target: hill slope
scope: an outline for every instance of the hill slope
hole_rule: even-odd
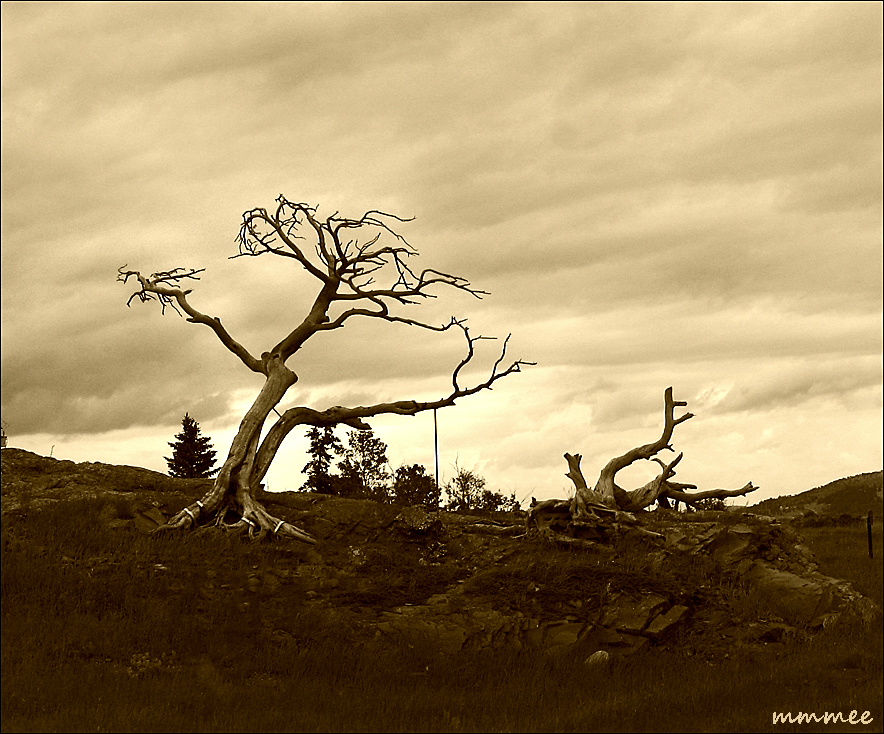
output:
[[[819,514],[834,515],[848,514],[853,515],[864,515],[870,510],[880,518],[882,511],[882,489],[884,473],[877,471],[857,475],[832,481],[824,485],[798,494],[769,499],[754,505],[752,509],[762,514],[773,515],[803,514],[811,510]]]

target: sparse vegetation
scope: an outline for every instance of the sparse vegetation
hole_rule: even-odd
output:
[[[334,426],[326,426],[321,429],[314,427],[307,431],[309,461],[302,470],[308,477],[301,489],[345,497],[371,499],[376,502],[389,503],[406,506],[419,505],[434,509],[439,509],[443,488],[447,497],[445,509],[457,512],[518,512],[521,508],[514,494],[508,497],[485,488],[485,479],[473,471],[454,465],[455,476],[440,489],[422,464],[402,465],[394,471],[389,470],[386,443],[374,434],[371,428],[347,431],[347,446],[336,436]],[[334,471],[335,457],[341,457],[337,465],[338,472]]]
[[[602,671],[584,668],[581,657],[488,651],[441,657],[434,648],[411,643],[377,645],[359,633],[365,616],[397,604],[418,603],[459,581],[451,566],[432,562],[429,550],[385,540],[351,549],[361,554],[355,590],[327,589],[332,607],[315,606],[299,569],[312,568],[281,544],[248,544],[237,538],[210,534],[151,538],[97,520],[132,513],[131,499],[62,501],[39,510],[3,514],[2,535],[2,731],[351,731],[356,730],[401,731],[767,731],[774,711],[871,711],[874,731],[882,726],[882,637],[880,623],[869,633],[845,625],[741,653],[738,646],[714,648],[698,625],[677,644],[637,655]],[[585,600],[574,616],[591,616],[598,607],[592,600],[608,590],[657,588],[669,595],[691,595],[702,617],[703,598],[727,601],[735,614],[758,602],[738,582],[717,576],[714,564],[667,562],[653,572],[654,557],[634,540],[608,552],[591,553],[522,542],[516,554],[475,574],[462,586],[464,595],[485,595],[500,605],[561,604],[578,595]],[[881,604],[881,563],[867,558],[863,528],[827,528],[802,531],[825,573],[854,580],[858,589]],[[839,726],[777,725],[777,731],[839,731]],[[882,541],[880,523],[875,527],[877,550]]]
[[[882,512],[882,488],[884,488],[884,473],[877,471],[846,477],[798,494],[764,500],[752,508],[759,513],[779,516],[792,513],[804,514],[809,510],[825,514],[863,516],[870,510],[880,519]]]
[[[519,511],[520,507],[514,493],[508,498],[499,493],[484,488],[487,481],[476,472],[459,466],[455,463],[455,475],[444,487],[448,500],[445,506],[447,510],[458,512],[469,512],[476,511],[485,513],[500,512],[514,512]]]

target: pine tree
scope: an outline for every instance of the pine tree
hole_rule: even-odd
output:
[[[313,427],[307,431],[307,437],[310,442],[308,453],[311,458],[307,465],[303,468],[302,472],[308,475],[307,481],[301,486],[301,491],[311,491],[326,494],[336,494],[335,479],[330,473],[331,466],[335,455],[343,453],[343,446],[339,438],[335,435],[333,426],[326,426],[321,430],[317,427]]]
[[[182,421],[182,431],[175,436],[176,441],[168,444],[173,450],[172,458],[164,457],[168,464],[170,476],[178,478],[209,478],[220,469],[214,468],[216,452],[212,449],[209,437],[200,435],[199,424],[186,413]]]

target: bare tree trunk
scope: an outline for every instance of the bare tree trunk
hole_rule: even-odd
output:
[[[255,401],[242,420],[225,461],[208,493],[199,501],[181,511],[157,530],[185,528],[214,518],[214,525],[249,534],[254,539],[262,539],[270,532],[310,543],[316,543],[310,535],[281,520],[270,515],[255,498],[272,457],[268,459],[261,472],[256,462],[261,431],[268,415],[282,399],[286,392],[297,380],[296,375],[279,360],[268,356],[264,360],[267,370],[267,378]],[[234,522],[227,524],[228,511],[235,516]]]
[[[486,293],[472,287],[466,279],[433,269],[413,270],[406,261],[418,253],[389,226],[391,221],[408,221],[373,209],[356,220],[336,214],[320,221],[315,207],[279,196],[274,212],[259,207],[245,212],[238,239],[240,257],[268,254],[293,260],[321,285],[306,318],[259,358],[252,354],[225,329],[220,319],[201,313],[187,301],[192,290],[181,287],[184,280],[198,280],[202,269],[175,268],[145,276],[139,271],[119,268],[118,280],[127,284],[133,278],[139,288],[127,300],[159,301],[164,313],[167,306],[194,323],[206,325],[249,370],[266,376],[265,384],[239,426],[228,455],[210,491],[202,499],[178,513],[157,530],[185,528],[214,520],[214,524],[247,533],[258,540],[271,533],[314,543],[313,539],[306,533],[269,514],[255,498],[262,481],[284,438],[298,425],[326,426],[341,424],[368,430],[365,418],[384,413],[406,415],[455,404],[456,399],[474,394],[533,363],[517,359],[504,368],[508,336],[487,380],[470,388],[459,386],[458,373],[473,359],[475,342],[491,337],[472,337],[461,318],[438,326],[391,313],[391,307],[417,304],[422,299],[436,297],[429,291],[438,286],[454,288],[479,298]],[[352,318],[373,318],[439,332],[461,328],[467,343],[467,353],[452,373],[453,390],[448,396],[432,402],[402,401],[352,408],[334,407],[321,412],[301,406],[287,410],[270,428],[262,443],[261,435],[266,419],[298,377],[284,364],[314,335],[341,328]],[[387,288],[376,283],[376,276],[385,269],[392,281]],[[381,235],[394,237],[391,245],[378,243]],[[358,240],[353,232],[368,232],[368,239]],[[228,510],[236,516],[233,524],[226,524]],[[309,237],[315,239],[312,247],[304,245]]]

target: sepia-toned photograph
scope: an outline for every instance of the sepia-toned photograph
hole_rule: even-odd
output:
[[[884,5],[879,2],[4,2],[2,6],[2,373],[2,731],[7,732],[884,732],[884,409]]]

